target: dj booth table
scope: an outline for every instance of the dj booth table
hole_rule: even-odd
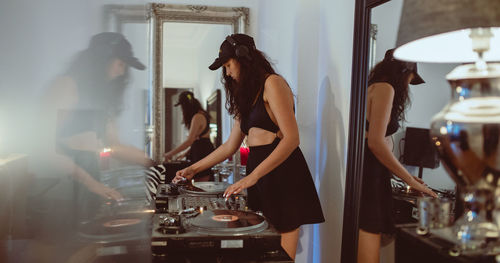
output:
[[[493,263],[497,262],[494,256],[486,256],[482,255],[472,256],[463,256],[465,255],[454,256],[450,255],[450,251],[455,245],[433,234],[423,236],[416,234],[416,224],[409,224],[405,225],[400,225],[397,227],[395,248],[395,263],[420,263],[424,262],[461,263]]]
[[[118,169],[107,174],[106,182],[111,185],[126,185],[119,180],[129,173],[132,187],[129,201],[113,203],[101,209],[100,217],[79,225],[78,235],[85,245],[76,254],[85,254],[94,257],[93,262],[137,262],[174,263],[249,262],[289,263],[293,262],[280,245],[281,235],[271,226],[263,215],[248,209],[245,195],[234,195],[228,199],[223,198],[223,193],[229,184],[222,182],[196,182],[186,181],[176,184],[170,183],[176,171],[186,166],[185,162],[165,164],[162,168],[156,166],[154,176],[160,179],[151,202],[147,202],[146,198],[138,196],[147,188],[138,186],[133,175],[137,173],[132,169]]]
[[[176,193],[161,192],[167,184],[162,184],[158,190],[156,202],[150,202],[147,196],[147,188],[145,184],[144,168],[134,166],[105,170],[101,175],[101,182],[121,192],[125,199],[118,201],[102,199],[90,218],[76,218],[75,211],[79,210],[81,206],[75,206],[72,198],[59,200],[45,194],[59,194],[55,189],[61,180],[35,183],[41,190],[36,190],[30,206],[37,208],[29,211],[29,216],[24,217],[30,224],[22,222],[24,226],[32,228],[29,237],[20,239],[6,231],[0,232],[0,262],[11,263],[43,262],[100,263],[118,262],[125,263],[150,262],[187,263],[235,262],[286,263],[293,262],[280,245],[280,236],[262,215],[247,208],[246,197],[242,195],[226,200],[221,196],[226,186],[218,189],[218,182],[203,182],[192,184],[199,186],[206,184],[207,193],[202,194],[184,189]],[[167,166],[162,170],[171,176],[186,163],[175,163]],[[3,236],[9,234],[16,239],[7,239]],[[68,181],[67,185],[71,186],[74,181]],[[168,220],[178,217],[174,222]],[[213,216],[220,221],[212,220]]]

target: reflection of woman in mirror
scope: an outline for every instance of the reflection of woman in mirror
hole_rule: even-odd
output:
[[[417,73],[416,64],[399,61],[392,57],[393,50],[388,50],[383,61],[377,64],[369,73],[366,114],[366,132],[361,201],[359,219],[358,262],[378,262],[381,237],[381,234],[392,234],[394,230],[394,221],[392,217],[392,192],[390,180],[392,174],[402,179],[412,188],[420,192],[436,197],[438,196],[424,184],[422,180],[411,175],[403,166],[393,154],[391,136],[399,129],[399,121],[404,119],[404,113],[409,101],[409,84],[420,84],[425,82]]]
[[[299,147],[299,133],[294,114],[294,100],[292,92],[286,81],[276,73],[262,52],[256,49],[253,38],[243,34],[234,34],[227,37],[220,47],[219,56],[209,68],[215,70],[222,66],[227,101],[226,105],[230,113],[235,116],[235,122],[228,140],[207,157],[185,169],[178,172],[175,179],[190,178],[198,171],[206,169],[224,160],[239,150],[245,135],[250,149],[246,169],[247,175],[227,188],[223,195],[227,198],[248,188],[248,206],[255,211],[261,211],[281,234],[281,245],[291,258],[295,257],[299,234],[300,225],[324,222],[322,210],[309,169]]]
[[[208,112],[203,109],[199,101],[195,98],[193,93],[188,91],[184,91],[179,96],[178,102],[174,106],[181,106],[183,117],[183,122],[185,126],[189,131],[188,137],[182,144],[168,152],[164,154],[165,161],[169,161],[174,156],[190,147],[186,154],[186,158],[192,162],[196,162],[202,159],[211,153],[214,149],[214,147],[210,140],[210,126],[209,128],[210,118]],[[213,180],[210,168],[197,173],[195,177],[196,181],[206,181]]]
[[[93,36],[87,49],[77,54],[66,72],[55,80],[47,95],[46,108],[52,112],[55,121],[56,145],[55,165],[78,179],[86,187],[79,189],[78,198],[82,203],[78,210],[85,214],[89,215],[94,212],[100,202],[95,194],[107,199],[121,200],[122,196],[119,192],[105,185],[100,182],[100,156],[106,155],[146,166],[152,165],[153,161],[145,156],[145,153],[133,147],[122,144],[118,138],[115,121],[122,108],[122,97],[129,77],[128,68],[133,67],[140,70],[146,68],[133,55],[131,45],[120,33],[105,32]]]

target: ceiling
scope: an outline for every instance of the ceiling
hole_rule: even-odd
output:
[[[213,29],[214,25],[210,24],[188,23],[177,23],[169,22],[164,24],[163,32],[164,38],[164,45],[169,48],[187,48],[198,49],[202,44],[209,33]]]

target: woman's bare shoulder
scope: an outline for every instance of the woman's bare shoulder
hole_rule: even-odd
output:
[[[77,85],[73,78],[66,76],[62,76],[55,79],[52,83],[46,95],[46,100],[50,101],[56,104],[61,107],[69,107],[75,104],[78,99]]]
[[[370,85],[369,85],[368,89],[368,93],[371,94],[393,94],[394,92],[394,90],[391,84],[386,82],[377,82]]]
[[[205,115],[203,113],[199,112],[197,113],[195,113],[192,118],[192,122],[196,122],[205,121]]]
[[[277,74],[270,74],[267,78],[265,82],[265,87],[272,86],[282,86],[283,84],[286,86],[288,86],[286,80],[281,76]]]

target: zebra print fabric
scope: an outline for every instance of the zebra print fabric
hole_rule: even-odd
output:
[[[156,194],[157,190],[159,184],[164,183],[165,183],[165,177],[166,169],[164,165],[160,164],[160,165],[153,166],[146,170],[145,184],[146,186],[146,193],[147,197],[150,202],[154,200],[156,198]]]

